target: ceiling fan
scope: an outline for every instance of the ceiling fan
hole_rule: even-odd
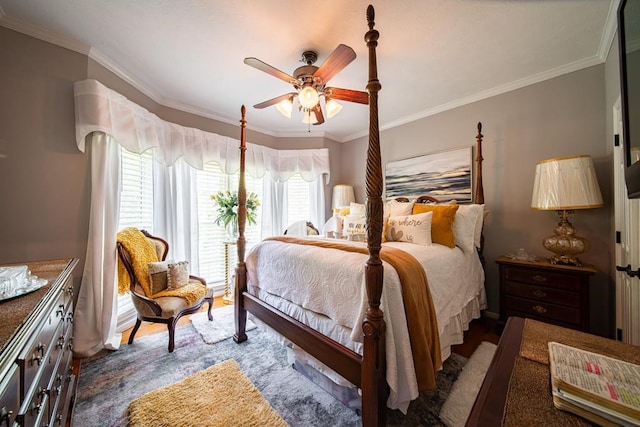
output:
[[[274,105],[284,115],[290,118],[293,107],[293,100],[297,98],[299,105],[299,109],[306,114],[303,122],[318,125],[324,123],[324,116],[319,99],[324,96],[326,113],[329,118],[334,116],[343,108],[335,100],[340,100],[364,104],[368,104],[369,97],[367,92],[326,86],[329,80],[356,58],[356,54],[352,48],[341,43],[319,67],[313,65],[317,59],[317,53],[313,51],[303,51],[301,62],[307,64],[299,67],[293,72],[293,76],[279,70],[254,57],[245,58],[244,63],[289,83],[293,85],[296,91],[288,93],[255,105],[254,108],[260,109]],[[312,112],[315,117],[311,117]]]

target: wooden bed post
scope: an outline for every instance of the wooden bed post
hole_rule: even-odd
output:
[[[380,255],[383,220],[382,183],[382,169],[379,136],[378,105],[378,93],[381,88],[377,75],[376,49],[379,33],[374,27],[375,12],[373,6],[369,5],[366,12],[369,31],[364,35],[369,52],[369,77],[367,88],[369,95],[369,139],[366,174],[367,243],[369,252],[369,257],[365,265],[365,276],[368,301],[368,308],[362,325],[364,336],[363,359],[361,369],[362,381],[361,386],[362,392],[363,426],[386,425],[386,402],[388,395],[388,387],[386,381],[385,324],[380,306],[383,283],[383,267]]]
[[[238,262],[236,268],[234,296],[235,302],[235,324],[236,332],[233,338],[235,342],[239,343],[247,340],[246,329],[246,323],[247,313],[244,307],[244,302],[242,296],[247,289],[246,266],[244,261],[246,244],[245,234],[246,214],[246,194],[245,171],[246,143],[246,108],[242,104],[241,111],[241,115],[240,162],[238,200],[238,227],[239,235],[237,243],[237,248]]]

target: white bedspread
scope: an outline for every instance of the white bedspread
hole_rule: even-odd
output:
[[[274,241],[264,241],[254,247],[247,257],[248,283],[249,292],[258,296],[273,306],[357,352],[362,353],[362,333],[361,326],[367,306],[367,300],[363,266],[369,255],[306,245],[297,245]],[[482,305],[486,301],[484,291],[484,272],[476,254],[466,254],[458,248],[451,249],[440,245],[424,246],[399,242],[384,243],[403,250],[414,256],[425,268],[438,320],[438,330],[442,336],[451,319],[459,315],[472,299],[480,299]],[[381,305],[387,327],[386,343],[387,365],[387,381],[390,387],[390,395],[387,404],[390,408],[405,411],[409,402],[418,397],[418,392],[399,279],[394,268],[384,262],[384,281]],[[450,348],[447,344],[442,356],[448,357]],[[344,242],[351,245],[367,246],[359,242]]]

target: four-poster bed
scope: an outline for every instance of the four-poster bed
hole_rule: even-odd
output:
[[[245,261],[246,189],[244,177],[246,144],[246,109],[242,107],[240,154],[240,167],[238,223],[239,232],[235,292],[235,342],[244,342],[247,338],[245,331],[248,312],[362,391],[362,425],[384,425],[390,388],[402,401],[404,382],[413,383],[412,399],[417,395],[417,387],[435,386],[435,373],[441,365],[440,331],[435,323],[441,308],[435,309],[429,289],[437,285],[437,274],[430,277],[428,286],[424,278],[426,294],[418,297],[414,312],[422,312],[426,319],[415,320],[409,311],[406,287],[399,286],[403,276],[425,275],[423,267],[408,267],[392,263],[390,254],[400,245],[395,241],[382,247],[384,207],[382,196],[382,169],[379,138],[378,111],[378,92],[382,88],[377,78],[376,48],[379,34],[374,28],[374,10],[370,5],[367,10],[368,31],[365,36],[369,52],[369,78],[368,85],[370,114],[366,185],[367,200],[366,205],[367,244],[345,244],[330,242],[308,243],[295,239],[282,238],[260,243],[268,246],[264,261],[256,257],[257,249]],[[258,278],[262,279],[261,265],[276,264],[295,253],[309,252],[311,258],[314,250],[341,251],[342,264],[348,264],[354,272],[340,271],[337,275],[351,278],[357,299],[351,302],[341,294],[351,292],[345,283],[338,283],[332,288],[321,288],[324,300],[339,292],[329,303],[330,307],[350,305],[355,319],[335,320],[339,329],[346,324],[357,325],[337,338],[318,325],[330,317],[319,311],[299,309],[309,301],[303,290],[307,284],[290,267],[278,268],[280,273],[292,271],[295,285],[294,297],[270,297],[269,291]],[[458,248],[434,245],[424,251],[436,252],[437,259],[430,268],[451,257],[454,262],[465,262],[469,267],[449,269],[459,274],[450,283],[460,282],[471,291],[454,314],[463,317],[472,312],[476,317],[484,302],[484,275],[478,252],[466,253]],[[481,125],[478,124],[475,204],[483,204],[481,161]],[[415,257],[423,265],[428,262],[417,244],[403,243],[414,247],[403,258]],[[414,341],[419,332],[425,347],[418,351]],[[274,250],[286,250],[287,245],[297,247],[284,256]],[[295,300],[297,296],[305,301],[298,306],[291,306],[289,299]],[[354,335],[361,344],[351,346],[347,342]],[[448,295],[435,296],[436,300],[450,299]],[[326,285],[336,278],[327,275]],[[453,293],[461,293],[460,289],[450,286]],[[394,307],[392,301],[400,301],[401,307]],[[283,280],[277,278],[272,281],[278,286]],[[319,268],[329,272],[334,269],[325,266]],[[415,325],[422,325],[420,331],[415,332]],[[403,378],[396,379],[388,380],[395,375]],[[387,361],[392,365],[387,373]],[[270,252],[275,258],[266,257]],[[350,264],[347,259],[357,260]],[[340,312],[335,317],[345,316]]]

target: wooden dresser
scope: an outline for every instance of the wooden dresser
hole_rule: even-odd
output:
[[[73,279],[71,273],[79,260],[73,259],[20,263],[14,265],[27,265],[33,275],[48,281],[47,285],[33,292],[13,299],[0,302],[0,427],[11,426],[64,426],[70,402],[75,390],[75,377],[72,370],[73,342]]]
[[[503,327],[508,317],[513,316],[525,317],[570,328],[589,332],[589,277],[597,272],[592,266],[579,267],[562,265],[553,265],[547,259],[532,262],[516,260],[502,256],[497,258],[496,262],[499,266],[500,274],[500,323]]]

